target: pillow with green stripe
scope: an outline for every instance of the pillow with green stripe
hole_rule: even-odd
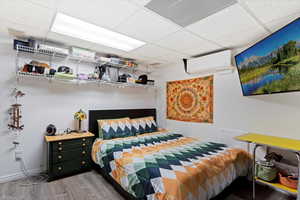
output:
[[[132,124],[131,130],[132,134],[136,135],[140,135],[141,134],[154,132],[158,131],[157,125],[154,119],[154,117],[150,116],[149,117],[145,117],[141,118],[130,119],[131,124]]]
[[[116,138],[128,137],[129,136],[134,136],[134,135],[131,130],[132,128],[132,126],[129,118],[122,118],[118,119],[112,119],[98,120],[99,136],[99,138],[101,138],[105,140]]]

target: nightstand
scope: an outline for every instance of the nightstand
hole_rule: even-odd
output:
[[[65,176],[90,170],[91,168],[91,150],[94,139],[94,134],[88,132],[85,133],[72,133],[64,135],[52,136],[45,136],[45,139],[48,145],[48,177],[49,175],[48,182]]]

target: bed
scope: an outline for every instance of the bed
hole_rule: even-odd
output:
[[[251,160],[250,154],[240,149],[230,148],[223,144],[212,142],[206,142],[195,138],[185,137],[181,134],[172,132],[165,130],[156,130],[158,131],[141,134],[137,136],[133,136],[103,140],[104,139],[96,139],[93,146],[92,155],[95,167],[126,199],[137,200],[143,199],[156,200],[208,200],[218,195],[238,177],[247,175]],[[125,110],[97,110],[89,111],[89,131],[97,135],[99,133],[97,120],[102,119],[112,119],[125,117],[136,118],[151,116],[156,120],[156,109],[127,109]]]

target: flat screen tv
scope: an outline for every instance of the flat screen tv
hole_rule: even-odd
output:
[[[235,60],[237,66],[243,94],[245,96],[268,94],[285,92],[300,91],[300,17],[294,21],[244,51],[235,56]]]

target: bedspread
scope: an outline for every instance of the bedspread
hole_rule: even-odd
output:
[[[93,146],[93,160],[102,168],[129,193],[138,199],[161,200],[207,200],[217,195],[236,178],[247,174],[251,159],[250,155],[244,150],[234,148],[230,148],[223,144],[212,142],[204,142],[194,138],[184,137],[182,135],[168,132],[158,132],[154,133],[145,134],[135,137],[121,138],[109,140],[96,140]]]

